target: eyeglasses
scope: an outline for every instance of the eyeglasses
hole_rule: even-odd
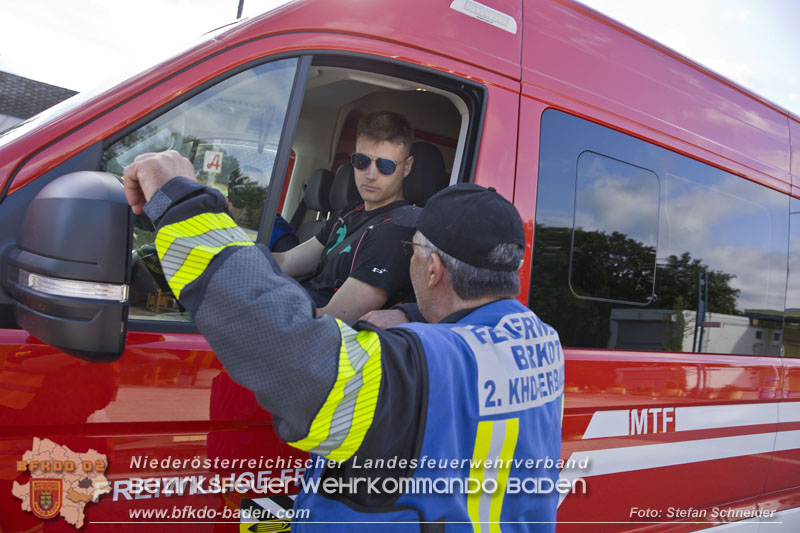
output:
[[[403,248],[405,254],[409,257],[413,256],[414,250],[414,246],[417,246],[425,248],[432,249],[431,247],[424,244],[412,242],[413,241],[400,241]]]
[[[398,162],[387,158],[373,158],[366,154],[356,152],[349,155],[354,168],[360,170],[366,170],[374,159],[376,167],[381,174],[388,175],[393,174],[396,170]]]

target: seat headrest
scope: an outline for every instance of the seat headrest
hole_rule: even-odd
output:
[[[443,157],[439,149],[430,143],[421,141],[413,144],[411,148],[411,154],[414,158],[412,168],[409,174],[405,179],[403,185],[404,199],[413,204],[422,205],[434,194],[449,185],[449,179],[447,175]]]
[[[334,179],[333,173],[325,169],[317,169],[311,176],[308,182],[304,195],[304,203],[308,209],[317,211],[326,212],[331,211],[330,201],[329,199],[331,187]]]
[[[353,167],[349,162],[340,166],[337,170],[330,192],[330,204],[333,211],[337,211],[362,200],[355,183]]]

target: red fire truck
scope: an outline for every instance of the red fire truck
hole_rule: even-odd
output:
[[[306,234],[335,207],[321,190],[354,147],[354,124],[361,115],[384,108],[402,112],[414,126],[415,138],[441,153],[450,183],[471,182],[494,187],[515,203],[525,222],[528,243],[519,299],[559,332],[566,351],[566,369],[561,478],[582,490],[561,494],[558,531],[689,531],[736,526],[738,531],[797,531],[800,517],[800,274],[800,184],[800,119],[695,63],[580,4],[565,0],[389,1],[302,0],[213,32],[191,48],[121,83],[79,95],[0,135],[0,531],[101,531],[119,527],[250,531],[289,528],[293,490],[236,490],[302,476],[307,457],[281,443],[252,394],[234,383],[154,270],[152,229],[117,202],[120,171],[140,153],[174,148],[194,162],[199,179],[224,191],[242,174],[263,189],[250,229],[254,239],[267,244],[276,212]],[[61,478],[60,490],[42,482]],[[268,511],[258,519],[244,509]]]

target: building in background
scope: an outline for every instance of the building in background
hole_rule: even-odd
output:
[[[21,121],[31,117],[52,106],[74,95],[77,92],[5,72],[0,72],[0,133]]]

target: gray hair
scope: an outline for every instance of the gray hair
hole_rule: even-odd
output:
[[[475,267],[455,258],[439,249],[426,238],[422,233],[418,231],[418,239],[425,258],[434,252],[440,257],[449,274],[453,289],[457,296],[464,300],[473,300],[489,296],[506,297],[512,298],[517,296],[520,290],[520,281],[517,271],[522,263],[524,249],[516,243],[507,243],[498,245],[489,255],[489,261],[500,266],[512,265],[515,271],[498,271]]]

